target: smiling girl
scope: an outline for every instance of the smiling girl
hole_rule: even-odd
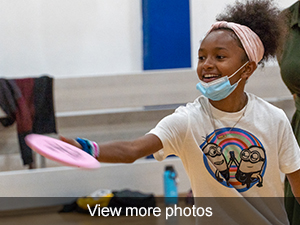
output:
[[[199,48],[197,73],[200,80],[196,87],[202,93],[195,101],[179,108],[172,114],[161,120],[156,127],[144,136],[132,141],[121,141],[99,144],[99,151],[93,151],[95,144],[88,140],[79,138],[76,140],[63,138],[61,139],[81,148],[95,156],[101,162],[132,162],[141,157],[153,154],[157,160],[163,160],[169,155],[174,154],[180,157],[190,180],[197,206],[213,205],[213,216],[208,218],[197,218],[197,224],[289,224],[282,199],[284,195],[282,186],[281,173],[285,173],[289,180],[295,195],[300,197],[300,151],[292,131],[289,121],[284,112],[256,96],[245,92],[246,81],[251,77],[257,66],[275,54],[280,38],[280,26],[277,19],[278,9],[268,0],[250,0],[243,3],[237,3],[227,8],[227,13],[218,17],[219,22],[214,23],[202,41]],[[208,202],[199,197],[211,197]],[[274,197],[265,199],[261,197]]]

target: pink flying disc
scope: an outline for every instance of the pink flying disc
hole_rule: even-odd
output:
[[[68,166],[78,167],[88,169],[95,169],[100,167],[99,161],[89,154],[78,148],[72,145],[57,139],[42,135],[36,134],[30,134],[25,137],[26,144],[33,150],[43,156],[54,161],[56,161]]]

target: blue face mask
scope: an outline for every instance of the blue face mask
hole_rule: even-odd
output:
[[[241,70],[248,62],[248,61],[240,67],[237,71],[230,76],[225,76],[215,80],[207,83],[200,80],[200,81],[196,86],[197,89],[206,97],[214,101],[219,101],[226,98],[228,96],[234,91],[238,84],[241,80],[241,77],[235,84],[231,85],[229,79]]]

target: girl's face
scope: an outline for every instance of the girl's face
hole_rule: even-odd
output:
[[[239,45],[237,40],[233,37],[231,32],[227,30],[215,30],[208,34],[202,42],[198,52],[198,61],[197,72],[199,79],[205,82],[209,82],[224,76],[230,76],[237,70],[247,61],[245,52]],[[243,70],[241,70],[229,80],[233,84],[239,80]]]

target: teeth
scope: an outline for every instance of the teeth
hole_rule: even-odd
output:
[[[212,74],[207,74],[202,77],[207,78],[218,77],[218,75]]]

